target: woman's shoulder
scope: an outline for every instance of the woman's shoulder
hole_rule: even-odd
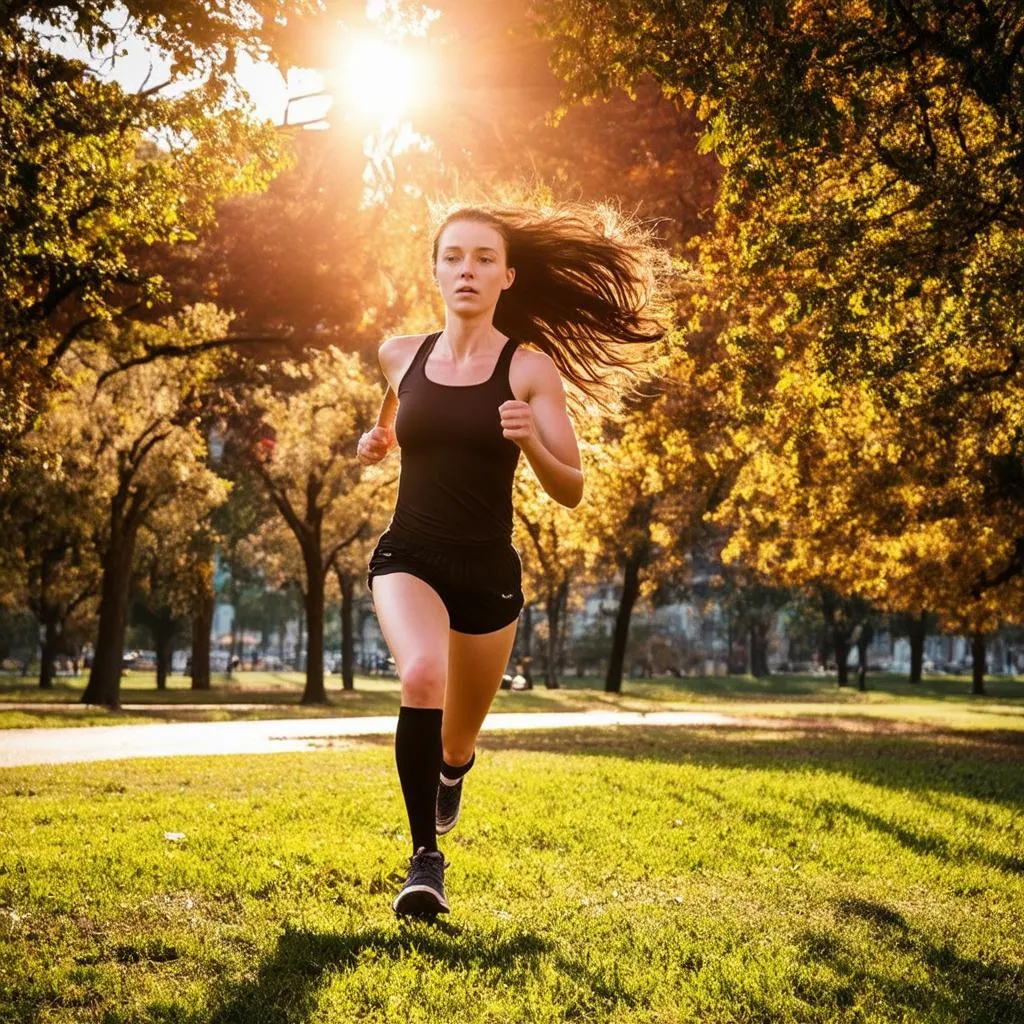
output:
[[[408,368],[421,344],[429,336],[424,333],[393,336],[384,340],[378,347],[378,360],[382,370],[394,390]]]
[[[415,351],[429,334],[423,333],[391,336],[382,341],[378,348],[378,355],[382,358],[410,350]]]
[[[509,380],[514,392],[529,394],[553,389],[558,390],[561,386],[561,376],[555,363],[549,355],[537,348],[530,346],[528,342],[520,342],[515,349],[509,368]]]
[[[512,363],[527,367],[532,370],[544,372],[549,369],[557,369],[554,362],[549,355],[528,341],[518,340],[512,356]]]

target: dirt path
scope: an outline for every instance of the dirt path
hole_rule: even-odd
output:
[[[42,728],[0,730],[0,767],[181,755],[252,754],[307,750],[326,747],[346,738],[393,733],[397,719],[393,716],[360,717],[98,726],[80,729]],[[488,716],[483,730],[513,730],[655,725],[701,727],[755,724],[751,719],[714,712],[683,711],[642,713],[619,711],[593,711],[553,713],[499,713]]]
[[[148,757],[229,754],[256,754],[299,751],[336,746],[354,738],[393,734],[398,719],[394,716],[268,719],[240,721],[99,726],[84,728],[25,728],[0,730],[0,767],[113,760]],[[644,726],[707,727],[777,731],[909,734],[947,732],[950,727],[940,721],[913,721],[855,714],[741,714],[691,710],[646,712],[593,710],[581,712],[553,712],[493,713],[485,721],[483,731],[513,731]],[[1024,747],[1024,730],[996,730],[984,730],[990,738],[998,734],[1014,748]]]

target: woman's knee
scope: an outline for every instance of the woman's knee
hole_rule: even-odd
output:
[[[446,669],[438,659],[428,656],[421,656],[413,659],[403,667],[401,675],[402,701],[404,705],[416,707],[441,707],[443,703],[446,677]]]
[[[443,755],[446,762],[454,767],[462,766],[468,763],[475,753],[476,737],[462,736],[454,736],[442,730],[443,746]]]

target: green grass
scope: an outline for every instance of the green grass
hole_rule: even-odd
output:
[[[850,687],[839,689],[830,677],[789,675],[760,680],[742,676],[644,680],[626,679],[622,694],[605,694],[600,680],[568,678],[557,691],[539,686],[530,692],[499,692],[494,711],[676,710],[713,708],[740,715],[836,715],[894,719],[969,728],[1024,728],[1024,680],[997,678],[987,681],[988,696],[971,697],[969,680],[949,677],[929,677],[919,686],[912,686],[901,677],[881,674],[870,678],[870,691],[861,694]],[[396,714],[401,699],[397,680],[357,676],[355,691],[343,692],[334,676],[328,683],[329,707],[302,707],[298,703],[305,682],[301,673],[242,672],[231,681],[217,676],[210,692],[192,691],[186,678],[172,676],[167,691],[156,690],[151,673],[126,673],[121,693],[124,707],[116,713],[79,704],[86,679],[62,679],[52,691],[42,691],[16,677],[0,678],[0,728],[138,723],[164,721],[223,721],[236,719]]]
[[[337,1024],[348,1021],[447,1024],[568,1021],[661,1024],[680,1022],[921,1022],[1024,1023],[1024,745],[1016,732],[874,734],[822,732],[810,722],[796,731],[634,729],[484,735],[462,822],[441,844],[451,862],[447,881],[453,915],[437,925],[396,923],[389,909],[406,855],[405,825],[389,741],[350,743],[317,753],[106,763],[0,771],[0,1020],[28,1024],[160,1022],[164,1024]]]

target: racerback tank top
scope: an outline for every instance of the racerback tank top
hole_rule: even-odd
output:
[[[512,489],[520,448],[502,435],[498,406],[514,397],[508,378],[509,365],[518,342],[509,338],[500,353],[490,378],[476,385],[444,385],[428,379],[424,366],[441,332],[426,336],[398,387],[399,406],[395,426],[401,456],[399,491],[390,530],[414,540],[464,546],[510,543],[513,528]]]

